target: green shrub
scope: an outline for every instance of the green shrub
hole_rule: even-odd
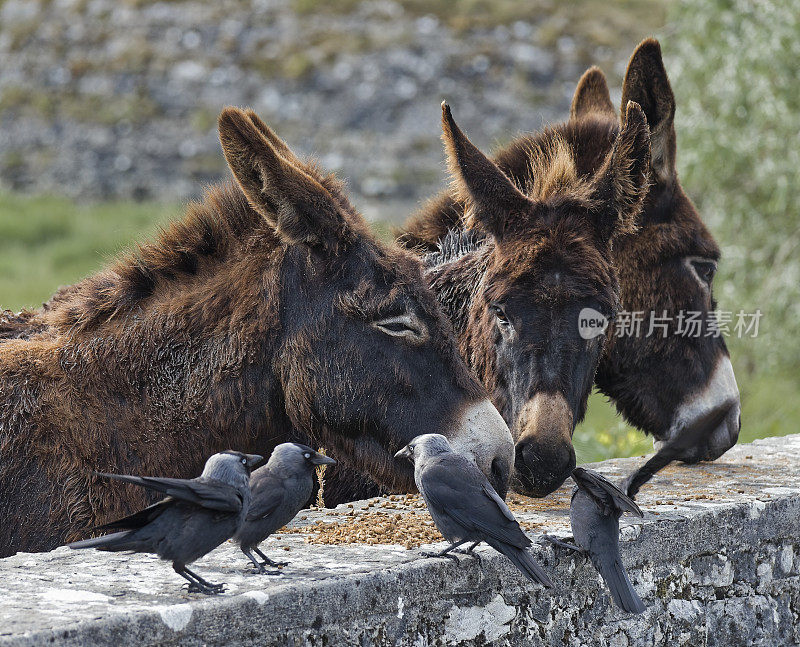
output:
[[[662,40],[677,99],[678,161],[682,182],[724,250],[719,276],[715,283],[720,310],[763,311],[758,339],[731,339],[730,346],[740,372],[796,371],[800,365],[800,223],[797,200],[800,189],[800,93],[797,88],[800,54],[800,14],[796,0],[772,0],[765,2],[706,0],[683,0],[673,10],[672,35]]]

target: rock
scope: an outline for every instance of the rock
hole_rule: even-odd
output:
[[[734,647],[798,644],[800,635],[794,612],[800,602],[800,579],[791,575],[800,545],[800,434],[735,447],[714,463],[692,466],[674,465],[659,473],[638,496],[646,518],[635,521],[639,536],[625,530],[635,526],[623,516],[622,555],[633,582],[648,608],[644,614],[631,617],[613,606],[602,583],[586,558],[535,544],[533,550],[558,587],[551,592],[529,584],[504,557],[486,547],[479,548],[480,560],[460,555],[458,561],[421,558],[419,548],[407,550],[396,543],[374,544],[343,543],[357,534],[325,531],[325,527],[350,528],[380,515],[401,515],[397,524],[383,524],[390,543],[392,529],[420,522],[417,497],[394,497],[352,503],[333,510],[308,511],[261,546],[269,555],[287,549],[290,563],[279,577],[251,576],[245,559],[235,546],[227,543],[198,562],[198,571],[211,580],[228,582],[227,593],[213,598],[187,594],[170,567],[151,556],[59,549],[45,554],[20,554],[0,560],[0,647],[27,647],[40,644],[112,646],[125,645],[311,645],[420,647],[438,645],[513,647],[521,645],[573,646],[698,645]],[[539,532],[568,536],[569,485],[541,501],[514,495],[511,505],[518,520]],[[633,470],[642,459],[620,459],[599,464],[595,467],[615,481]],[[749,514],[758,500],[758,516]]]
[[[224,176],[224,165],[216,137],[207,137],[214,118],[225,104],[252,105],[293,146],[324,158],[336,152],[344,158],[339,173],[351,181],[354,204],[373,204],[367,198],[377,195],[404,204],[397,217],[407,216],[421,200],[447,185],[439,137],[438,105],[446,96],[460,115],[472,114],[469,133],[485,146],[567,114],[570,98],[562,88],[575,85],[582,67],[591,63],[571,41],[544,46],[538,35],[542,16],[486,14],[471,27],[461,19],[454,29],[446,19],[387,0],[354,3],[353,8],[328,7],[299,15],[289,0],[184,2],[96,0],[5,0],[0,7],[0,186],[34,192],[67,193],[86,199],[141,196],[142,191],[165,202],[198,196],[205,183]],[[130,125],[129,164],[104,163],[118,154],[99,145],[92,159],[83,153],[124,121]],[[198,182],[192,167],[183,160],[218,158],[217,171]],[[635,42],[621,37],[616,58],[626,61]],[[381,165],[380,187],[371,179],[377,156]],[[409,152],[409,137],[431,143]],[[412,182],[387,180],[414,171]],[[369,207],[367,217],[384,217]],[[360,185],[370,190],[369,195],[358,193]]]

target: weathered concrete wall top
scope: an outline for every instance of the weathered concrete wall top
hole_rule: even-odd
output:
[[[479,559],[460,555],[458,565],[446,559],[421,559],[417,543],[436,539],[425,512],[415,498],[398,497],[361,503],[331,511],[302,513],[289,532],[279,533],[261,546],[271,557],[291,561],[279,577],[249,575],[244,557],[231,545],[221,547],[196,564],[198,571],[212,581],[227,581],[228,592],[215,598],[187,594],[168,564],[151,557],[59,549],[47,554],[20,554],[0,561],[0,646],[59,645],[393,645],[421,647],[429,645],[791,645],[800,642],[800,480],[800,434],[737,447],[716,463],[673,467],[656,477],[639,496],[645,520],[623,518],[623,556],[635,586],[649,608],[643,616],[630,616],[615,608],[587,559],[539,545],[536,552],[558,587],[551,593],[524,581],[505,558],[484,547]],[[510,496],[511,506],[530,534],[569,535],[569,485],[543,501]],[[641,458],[600,463],[599,470],[616,480],[631,471]]]

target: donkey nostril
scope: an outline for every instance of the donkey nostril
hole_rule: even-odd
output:
[[[516,444],[515,449],[515,469],[518,471],[530,471],[529,463],[535,462],[535,455],[531,456],[530,443],[523,441]]]

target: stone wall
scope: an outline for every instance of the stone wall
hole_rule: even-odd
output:
[[[645,519],[623,519],[622,554],[634,584],[649,609],[641,616],[629,616],[614,607],[588,560],[548,546],[537,546],[537,555],[557,585],[552,593],[524,581],[503,557],[488,548],[479,549],[480,560],[460,555],[458,565],[446,559],[423,559],[414,545],[412,528],[428,528],[426,514],[414,500],[399,497],[304,513],[293,523],[291,532],[280,532],[261,546],[270,556],[291,561],[279,577],[248,575],[243,555],[227,544],[197,563],[197,570],[212,581],[226,581],[229,591],[215,599],[187,594],[168,565],[150,557],[61,549],[45,554],[20,554],[0,561],[0,646],[67,645],[363,645],[417,647],[440,645],[613,645],[725,645],[792,645],[800,642],[800,467],[800,434],[736,447],[714,464],[671,467],[655,478],[639,496]],[[510,495],[511,508],[532,536],[545,532],[567,537],[569,486],[541,501]],[[642,459],[623,459],[599,464],[598,469],[616,480],[632,470]],[[319,523],[330,524],[322,534],[315,530]]]
[[[439,103],[447,97],[459,121],[480,145],[487,146],[566,114],[577,79],[590,63],[604,64],[613,77],[619,76],[636,42],[657,27],[662,0],[642,0],[640,8],[603,9],[607,3],[590,0],[583,9],[560,7],[560,3],[505,0],[495,3],[412,2],[336,0],[215,0],[0,0],[0,186],[89,198],[121,197],[179,199],[194,195],[225,172],[215,129],[217,113],[227,104],[252,106],[301,153],[316,153],[327,168],[348,179],[356,201],[374,217],[392,219],[394,209],[408,210],[443,184]]]

